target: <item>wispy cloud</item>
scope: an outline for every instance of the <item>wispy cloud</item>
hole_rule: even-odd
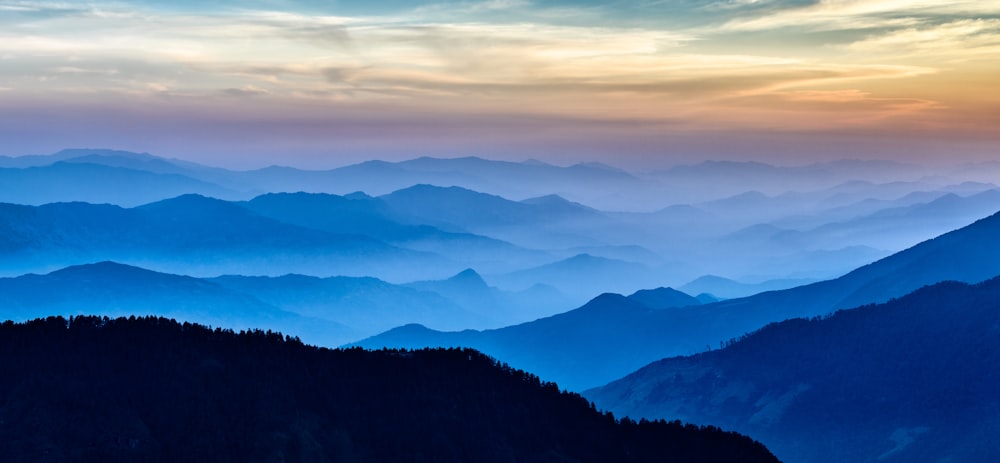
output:
[[[949,55],[949,60],[964,59],[982,55],[1000,56],[1000,19],[964,19],[943,23],[898,29],[868,36],[845,46],[848,50],[861,53],[891,53],[897,56],[920,55],[926,59],[929,54],[938,55]]]
[[[337,112],[336,124],[344,124],[343,108],[392,115],[396,129],[405,115],[422,128],[422,116],[458,124],[472,115],[495,114],[506,124],[517,117],[564,121],[628,121],[633,126],[710,127],[730,130],[787,127],[839,129],[867,124],[887,129],[910,123],[944,128],[988,113],[989,101],[990,84],[964,84],[962,92],[946,91],[974,71],[986,75],[1000,52],[1000,4],[977,1],[825,0],[812,2],[777,0],[716,2],[688,12],[699,20],[661,20],[649,11],[676,6],[671,2],[635,2],[627,19],[607,6],[544,6],[521,0],[437,2],[366,15],[296,10],[284,2],[267,2],[268,10],[232,5],[199,11],[134,6],[127,2],[83,4],[0,0],[0,87],[9,89],[0,98],[56,102],[68,99],[102,105],[171,105],[194,102],[241,115],[259,111],[302,124],[301,107],[324,108],[308,114],[321,120],[326,111]]]
[[[1000,6],[994,2],[961,0],[944,2],[931,0],[822,0],[805,6],[791,5],[786,7],[766,10],[763,14],[731,20],[721,27],[726,30],[758,31],[785,28],[802,28],[820,30],[852,30],[882,28],[892,28],[912,26],[936,17],[961,17],[1000,14]]]

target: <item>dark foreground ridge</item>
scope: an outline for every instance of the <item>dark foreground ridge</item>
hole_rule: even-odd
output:
[[[55,318],[0,325],[0,449],[4,461],[201,462],[424,462],[777,462],[763,446],[747,437],[715,428],[660,421],[620,421],[597,411],[584,399],[472,350],[371,351],[317,349],[276,333],[256,331],[240,333],[158,318]]]

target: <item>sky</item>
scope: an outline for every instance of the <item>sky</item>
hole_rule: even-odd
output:
[[[274,164],[327,168],[367,159],[399,160],[422,156],[476,156],[516,160],[534,158],[557,162],[600,161],[627,166],[666,165],[708,159],[758,160],[796,164],[836,158],[873,158],[935,163],[1000,159],[1000,1],[848,0],[638,0],[625,2],[497,0],[448,2],[266,0],[49,2],[0,0],[0,155],[43,154],[74,147],[126,149],[232,167],[255,167]]]

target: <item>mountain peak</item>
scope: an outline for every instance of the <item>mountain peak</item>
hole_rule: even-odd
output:
[[[654,309],[662,309],[682,307],[702,304],[699,300],[685,293],[669,287],[661,287],[654,289],[640,290],[627,297],[627,298],[640,303]]]
[[[459,283],[466,285],[487,286],[487,284],[480,274],[471,268],[468,268],[449,278],[447,281],[454,283]]]

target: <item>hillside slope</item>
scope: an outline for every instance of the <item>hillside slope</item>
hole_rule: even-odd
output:
[[[785,461],[832,462],[887,462],[1000,461],[1000,443],[995,438],[1000,425],[1000,398],[996,388],[1000,374],[1000,277],[972,286],[955,282],[940,283],[884,304],[841,311],[825,319],[796,319],[770,325],[720,350],[658,361],[606,386],[585,393],[600,407],[638,419],[664,417],[716,424],[743,432],[760,439]]]
[[[0,376],[0,450],[6,462],[77,461],[156,462],[166,461],[263,462],[646,462],[669,461],[730,462],[777,462],[764,447],[741,435],[671,423],[620,423],[590,407],[586,401],[526,373],[507,368],[472,350],[400,352],[334,351],[310,347],[275,333],[257,331],[240,334],[157,318],[117,319],[79,317],[69,320],[58,318],[0,325],[0,370],[19,374]]]

